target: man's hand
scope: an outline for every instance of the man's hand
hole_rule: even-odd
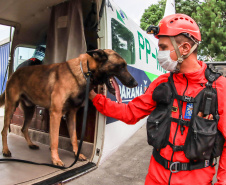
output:
[[[89,99],[91,100],[95,99],[93,98],[98,94],[93,90],[91,90],[89,94]]]
[[[199,112],[198,115],[200,117],[202,117],[209,120],[213,120],[213,115],[211,114],[204,116],[202,112]]]

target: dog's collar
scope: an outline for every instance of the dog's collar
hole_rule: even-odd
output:
[[[87,66],[88,72],[86,73],[84,73],[82,66],[82,61],[80,61],[80,67],[85,79],[87,80],[88,77],[91,77],[92,73],[90,70],[88,60],[87,62]]]

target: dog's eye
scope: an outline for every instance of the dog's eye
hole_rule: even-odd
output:
[[[123,63],[119,65],[116,65],[115,67],[116,72],[117,71],[124,70],[126,66],[127,65]]]
[[[117,67],[116,67],[117,72],[118,71],[122,68],[119,64]]]
[[[121,66],[121,68],[125,68],[126,66],[126,64],[124,62]]]

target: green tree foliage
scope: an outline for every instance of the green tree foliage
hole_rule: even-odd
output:
[[[166,0],[159,0],[158,3],[159,4],[154,4],[150,6],[146,9],[145,10],[144,14],[142,15],[140,27],[144,30],[146,30],[149,25],[158,25],[159,22],[162,18],[164,14],[166,2]],[[179,13],[183,13],[188,15],[191,16],[193,12],[195,12],[197,6],[199,6],[199,0],[175,0],[176,8],[176,12]]]
[[[163,17],[166,3],[166,0],[161,0],[157,3],[159,4],[154,4],[150,6],[146,9],[145,10],[144,14],[142,15],[140,27],[144,30],[145,30],[149,27],[147,26],[154,25],[158,25],[159,22],[162,18]]]
[[[202,41],[199,47],[200,47],[200,54],[203,55],[210,57],[214,60],[217,61],[226,61],[226,12],[225,14],[226,8],[226,4],[225,0],[207,0],[203,2],[201,6],[197,7],[197,14],[193,13],[192,15],[199,25],[202,37]]]
[[[202,37],[202,41],[200,45],[198,54],[202,56],[207,56],[207,57],[217,61],[225,61],[226,59],[226,17],[225,10],[226,12],[226,4],[225,0],[175,0],[176,8],[176,12],[186,14],[193,18],[199,25]],[[148,7],[145,11],[141,19],[140,27],[145,31],[149,25],[157,25],[162,18],[164,14],[166,0],[159,0],[158,4],[154,4]]]
[[[192,17],[192,13],[195,13],[196,15],[197,10],[196,12],[196,8],[200,6],[200,0],[175,0],[176,9],[176,13],[182,13],[190,16],[191,17]]]

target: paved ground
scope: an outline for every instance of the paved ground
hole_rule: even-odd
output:
[[[146,129],[144,125],[143,127],[136,132],[131,138],[131,139],[124,144],[109,158],[100,166],[96,169],[78,178],[66,183],[66,185],[88,185],[86,184],[93,185],[143,185],[145,180],[146,175],[148,170],[149,163],[152,152],[152,147],[147,144],[146,137]],[[2,122],[4,118],[0,117],[0,122]],[[216,178],[214,178],[214,182],[216,182]]]
[[[131,139],[120,147],[116,153],[115,153],[100,166],[95,170],[68,183],[65,185],[88,185],[86,184],[93,185],[143,185],[145,180],[146,175],[148,171],[149,162],[152,152],[152,147],[147,144],[146,137],[146,129],[144,125],[142,128],[137,131]]]
[[[93,185],[143,185],[145,180],[146,175],[148,171],[149,162],[152,152],[152,147],[147,144],[146,137],[146,128],[144,125],[141,129],[136,132],[132,138],[120,147],[116,153],[115,153],[100,166],[97,169],[66,184],[67,185],[88,185],[86,184]],[[216,182],[216,177],[214,177],[213,182]]]

